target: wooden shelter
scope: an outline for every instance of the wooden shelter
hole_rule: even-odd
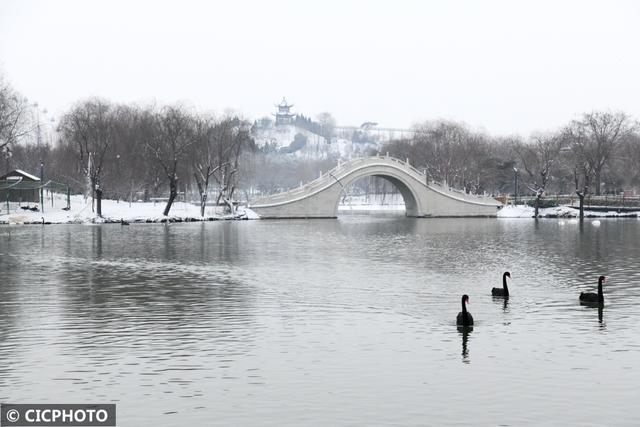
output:
[[[36,203],[40,203],[40,193],[41,179],[20,169],[16,169],[0,177],[0,202]]]

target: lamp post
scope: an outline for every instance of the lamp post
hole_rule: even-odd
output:
[[[117,180],[120,181],[120,168],[119,164],[120,156],[118,153],[116,156],[116,168]],[[116,198],[117,202],[118,203],[119,203],[120,193],[119,188],[120,188],[119,184],[116,188],[118,189]]]
[[[41,182],[40,191],[40,208],[42,213],[44,213],[44,164],[42,160],[41,159],[40,166],[40,178]]]
[[[515,167],[513,167],[514,175],[514,204],[517,205],[518,187],[518,169]]]

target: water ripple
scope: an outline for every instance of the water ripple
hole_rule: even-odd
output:
[[[637,363],[640,343],[635,327],[640,315],[634,308],[640,301],[640,272],[636,267],[640,227],[639,221],[603,220],[601,227],[559,226],[556,221],[428,219],[353,215],[334,221],[279,221],[161,225],[25,227],[0,228],[0,361],[0,400],[52,402],[90,400],[118,403],[119,425],[175,425],[176,420],[189,425],[222,425],[379,424],[459,425],[469,419],[480,425],[534,425],[545,419],[556,425],[635,425],[640,417],[633,400],[640,375]],[[604,309],[579,305],[579,292],[595,291],[599,274],[607,275]],[[476,320],[473,330],[457,330],[455,320],[463,293],[471,296],[470,310]],[[501,273],[508,269],[512,274],[509,302],[491,297],[490,288],[501,285]]]

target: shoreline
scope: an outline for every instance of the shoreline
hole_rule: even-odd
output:
[[[123,219],[104,218],[97,217],[89,221],[74,220],[63,222],[42,220],[38,221],[6,221],[0,218],[0,226],[7,225],[57,225],[80,224],[119,224],[123,225],[138,224],[180,223],[199,222],[230,221],[240,221],[255,220],[260,218],[252,218],[247,215],[243,214],[242,215],[230,216],[180,217],[170,216],[162,218],[149,218]]]
[[[200,206],[189,203],[177,201],[172,208],[172,213],[167,216],[160,214],[164,207],[161,203],[147,202],[135,202],[131,203],[112,200],[103,200],[103,210],[106,214],[101,217],[91,211],[90,199],[85,200],[82,196],[72,196],[70,209],[66,210],[59,207],[45,207],[45,212],[22,210],[0,215],[0,225],[42,225],[65,224],[142,224],[231,221],[260,219],[260,216],[245,206],[238,206],[236,214],[225,214],[222,207],[206,207],[204,218],[200,215]],[[338,206],[340,212],[366,213],[376,212],[385,213],[404,211],[404,205],[351,204]],[[569,204],[555,207],[539,209],[539,219],[578,219],[579,210]],[[534,219],[534,208],[523,205],[506,205],[497,212],[496,219],[519,218]],[[640,208],[636,210],[585,210],[585,218],[595,219],[600,218],[640,218]]]
[[[570,219],[579,218],[579,209],[570,205],[560,205],[560,206],[548,208],[539,208],[538,218],[543,219]],[[534,218],[535,208],[522,205],[506,205],[498,211],[497,218]],[[631,211],[621,212],[614,209],[610,210],[590,210],[585,207],[584,214],[584,218],[638,218],[640,215],[640,208],[635,211]]]
[[[175,202],[168,216],[162,215],[164,204],[155,202],[128,202],[106,199],[102,201],[102,216],[98,216],[92,209],[91,199],[76,195],[71,197],[69,209],[66,209],[66,200],[54,200],[55,206],[44,204],[44,212],[27,209],[28,205],[19,208],[15,207],[11,212],[0,215],[0,225],[19,225],[24,224],[35,225],[68,224],[154,223],[207,222],[231,220],[242,220],[259,219],[258,215],[250,209],[239,205],[235,214],[224,213],[224,207],[209,206],[205,208],[205,216],[200,216],[200,206],[185,202]]]

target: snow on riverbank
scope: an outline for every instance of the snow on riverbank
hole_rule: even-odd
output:
[[[91,199],[85,199],[82,195],[71,196],[71,208],[67,211],[61,208],[66,205],[66,199],[55,200],[55,207],[45,204],[44,212],[25,210],[16,207],[10,214],[0,214],[0,224],[41,224],[44,218],[45,223],[59,224],[70,223],[98,223],[127,221],[131,223],[136,222],[175,222],[208,221],[232,219],[260,219],[258,215],[250,209],[239,206],[236,215],[225,214],[223,207],[207,206],[204,218],[200,217],[200,207],[191,203],[175,202],[168,217],[162,215],[166,202],[137,202],[129,204],[128,202],[111,200],[102,200],[103,218],[98,217],[91,209]],[[374,198],[367,200],[355,198],[339,206],[340,212],[385,211],[405,211],[405,206],[401,201],[389,199],[378,200]],[[507,205],[497,213],[497,218],[533,218],[534,208],[522,205]],[[569,206],[559,206],[551,208],[540,209],[539,215],[544,218],[576,218],[580,211]],[[585,210],[585,217],[638,217],[638,212],[596,211]]]
[[[507,205],[498,211],[497,218],[533,218],[534,214],[534,208],[529,206],[519,205],[515,206],[511,205]],[[566,205],[541,209],[539,211],[539,216],[543,218],[570,218],[579,216],[579,210]],[[608,211],[592,211],[585,209],[585,216],[590,217],[634,217],[639,214],[636,212],[618,212],[614,210]]]
[[[200,215],[200,207],[191,203],[175,202],[172,207],[169,216],[162,215],[166,202],[135,202],[130,204],[124,201],[106,200],[102,201],[103,218],[98,217],[92,210],[90,197],[85,200],[83,196],[71,196],[70,210],[64,210],[60,207],[67,203],[56,203],[57,207],[44,206],[44,212],[24,210],[19,209],[8,214],[0,215],[0,224],[11,224],[42,223],[43,219],[47,223],[92,223],[119,222],[123,220],[129,222],[161,222],[208,221],[230,219],[259,219],[258,215],[250,209],[243,207],[238,207],[236,215],[223,214],[223,207],[206,206],[204,219]]]

